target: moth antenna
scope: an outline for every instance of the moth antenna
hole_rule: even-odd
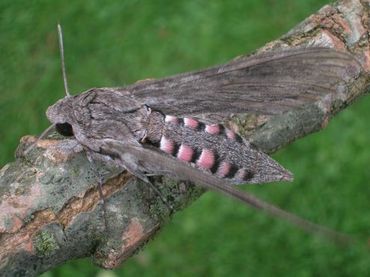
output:
[[[66,97],[71,96],[69,92],[67,79],[65,65],[64,54],[64,50],[63,37],[62,28],[60,24],[58,22],[57,29],[58,29],[59,45],[61,61],[61,64],[63,79],[65,91]]]
[[[24,152],[24,155],[27,155],[35,146],[39,141],[49,134],[51,130],[55,127],[55,124],[53,124],[50,126],[42,132],[42,134],[37,138],[35,142],[30,145]]]

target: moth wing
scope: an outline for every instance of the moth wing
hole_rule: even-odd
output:
[[[144,168],[150,173],[157,173],[164,174],[167,172],[171,175],[175,174],[177,179],[188,180],[204,188],[216,191],[234,198],[253,208],[263,210],[269,214],[283,219],[309,232],[316,233],[342,243],[350,241],[348,236],[309,221],[283,210],[278,207],[265,202],[246,192],[236,189],[232,184],[227,181],[205,173],[169,155],[165,155],[152,147],[141,147],[114,142],[108,142],[108,147],[115,150],[120,153],[128,153],[137,158],[140,163],[140,167]]]
[[[189,164],[166,154],[154,147],[148,146],[143,147],[130,144],[125,144],[113,141],[111,141],[106,143],[106,147],[110,149],[114,149],[116,154],[118,153],[119,158],[125,166],[127,158],[123,155],[130,155],[131,157],[135,157],[137,163],[136,168],[140,170],[140,174],[153,174],[168,175],[177,179],[191,181],[208,189],[225,192],[224,188],[228,188],[233,191],[239,191],[234,189],[232,184],[226,180],[221,179],[213,175],[205,173],[198,169],[193,167]],[[131,172],[135,175],[135,172]]]
[[[253,206],[253,204],[249,203],[248,196],[245,200],[242,195],[245,193],[234,188],[234,184],[228,180],[219,178],[214,175],[206,173],[192,166],[188,163],[182,161],[170,155],[166,154],[154,147],[150,146],[145,146],[145,147],[111,141],[112,142],[107,142],[106,146],[110,149],[115,149],[115,153],[119,153],[122,164],[126,164],[126,159],[123,155],[129,155],[135,158],[137,165],[135,166],[136,170],[131,173],[140,179],[143,174],[167,175],[176,179],[191,181],[205,188],[227,194],[244,202],[246,202]],[[134,173],[139,172],[138,176]]]
[[[260,114],[277,114],[319,99],[333,93],[343,91],[346,87],[347,82],[359,75],[361,71],[361,65],[352,55],[327,48],[302,48],[280,51],[274,51],[236,59],[226,64],[199,71],[176,75],[172,77],[156,80],[139,82],[130,86],[118,89],[118,92],[131,95],[138,100],[164,113],[181,116],[188,115],[244,113],[249,112]]]

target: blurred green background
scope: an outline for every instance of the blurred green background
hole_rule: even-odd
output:
[[[60,69],[56,25],[58,21],[63,24],[68,78],[71,92],[78,93],[92,87],[121,86],[144,78],[159,77],[222,63],[238,55],[247,53],[280,36],[327,2],[323,0],[288,0],[202,1],[190,0],[134,1],[18,1],[0,0],[0,166],[11,161],[20,137],[27,134],[38,134],[48,126],[44,113],[47,107],[64,95]],[[302,232],[295,227],[250,209],[225,197],[212,193],[207,193],[189,208],[175,215],[173,219],[146,248],[115,271],[104,271],[93,265],[90,260],[72,261],[42,276],[95,276],[363,276],[370,272],[370,252],[361,246],[338,247],[327,241]],[[298,141],[273,156],[295,174],[295,182],[245,188],[262,198],[310,220],[353,235],[366,243],[369,235],[370,219],[369,203],[370,155],[368,118],[370,117],[370,98],[364,98],[333,119],[328,128]]]

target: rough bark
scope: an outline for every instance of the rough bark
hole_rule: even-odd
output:
[[[113,268],[129,257],[150,239],[170,217],[171,213],[151,187],[138,181],[126,172],[101,164],[97,166],[105,181],[103,188],[107,214],[104,214],[95,179],[95,174],[85,155],[75,141],[54,136],[37,142],[37,148],[24,155],[24,149],[35,141],[35,137],[27,136],[22,138],[16,154],[17,160],[3,167],[0,172],[0,276],[33,276],[50,269],[69,260],[83,257],[92,256],[97,264],[105,268]],[[325,6],[319,11],[309,17],[278,40],[269,43],[258,51],[267,51],[271,49],[308,45],[327,46],[351,53],[362,63],[364,70],[356,80],[348,85],[348,90],[328,98],[324,97],[313,104],[275,116],[248,114],[221,119],[235,125],[258,146],[266,152],[271,153],[298,138],[324,128],[335,114],[346,107],[354,100],[368,91],[370,83],[370,20],[369,16],[370,4],[367,0],[347,0]],[[204,191],[190,184],[178,183],[164,177],[155,177],[155,185],[169,201],[176,211],[184,207],[199,196]]]

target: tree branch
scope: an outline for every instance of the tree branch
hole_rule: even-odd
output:
[[[151,187],[138,181],[127,173],[106,164],[97,164],[99,170],[105,181],[103,192],[106,203],[106,215],[99,195],[95,179],[95,173],[78,144],[74,140],[62,139],[56,135],[36,142],[37,148],[25,155],[24,150],[37,139],[30,136],[23,137],[17,151],[16,161],[3,167],[0,172],[0,276],[32,276],[50,269],[69,260],[92,255],[98,265],[107,268],[113,268],[129,257],[151,238],[170,217],[170,211]],[[271,153],[298,138],[326,127],[331,117],[369,90],[370,80],[370,54],[369,35],[370,31],[369,4],[366,0],[345,0],[326,6],[302,22],[281,38],[268,44],[258,51],[309,45],[330,47],[351,53],[359,60],[364,69],[359,76],[349,82],[345,90],[329,97],[323,97],[312,104],[274,116],[250,114],[238,115],[222,120],[237,128],[255,144],[266,152]],[[155,177],[154,184],[169,201],[175,210],[179,210],[198,197],[204,191],[190,184],[177,183],[165,177]],[[104,216],[109,226],[104,226]]]

